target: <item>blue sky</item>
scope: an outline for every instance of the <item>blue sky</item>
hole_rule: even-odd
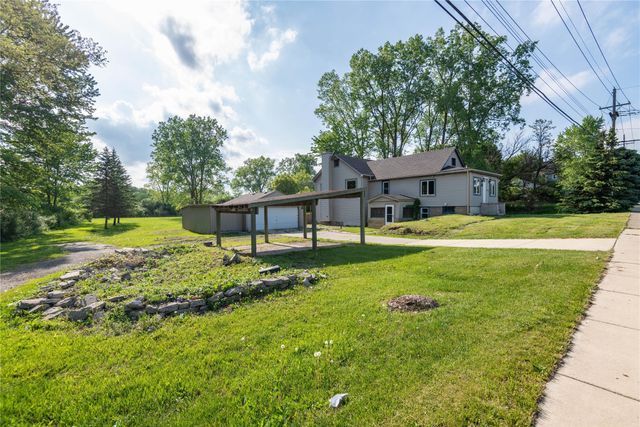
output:
[[[322,127],[313,112],[317,106],[316,85],[322,73],[334,69],[341,73],[347,70],[350,56],[360,48],[373,50],[385,42],[403,40],[417,33],[431,37],[439,27],[452,28],[452,20],[433,2],[235,2],[110,0],[106,1],[63,1],[59,8],[63,22],[95,40],[106,49],[109,62],[105,67],[94,70],[102,94],[97,101],[96,121],[90,125],[96,133],[94,144],[99,147],[106,145],[116,147],[137,186],[145,183],[144,168],[149,158],[152,131],[158,122],[171,115],[204,114],[216,117],[230,133],[224,152],[228,163],[235,168],[246,158],[264,155],[280,158],[309,150],[311,139]],[[581,2],[607,58],[626,95],[640,109],[640,1],[599,2],[586,0]],[[610,104],[609,96],[577,49],[549,1],[501,2],[554,63],[581,90],[600,105]],[[543,118],[552,120],[559,131],[569,123],[535,96],[522,99],[522,115],[528,121]],[[600,66],[611,80],[576,2],[565,0],[564,5]],[[623,129],[627,139],[640,138],[640,119],[622,118],[618,128],[621,137]],[[479,0],[471,5],[500,32],[506,32]],[[539,80],[537,86],[578,120],[582,116],[572,110]],[[591,114],[600,115],[596,106],[568,86]],[[480,21],[464,2],[457,4],[473,20]],[[543,76],[548,72],[536,66],[536,71]]]

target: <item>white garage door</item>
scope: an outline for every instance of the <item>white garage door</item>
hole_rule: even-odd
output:
[[[298,228],[298,207],[268,207],[269,230],[289,229]],[[263,208],[259,208],[258,213],[256,216],[256,227],[258,231],[264,230],[264,225]],[[248,231],[250,230],[250,216],[247,214],[246,223]]]

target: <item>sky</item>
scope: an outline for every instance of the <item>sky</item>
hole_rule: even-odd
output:
[[[245,2],[109,0],[101,1],[62,0],[59,7],[62,22],[99,43],[107,52],[108,64],[91,70],[99,83],[100,95],[96,102],[96,120],[90,123],[95,147],[115,147],[137,187],[146,184],[145,167],[150,158],[153,128],[172,115],[186,116],[192,113],[215,117],[230,133],[222,151],[229,166],[235,168],[248,158],[264,155],[278,159],[309,150],[313,138],[323,127],[313,112],[317,107],[317,83],[323,73],[332,70],[342,73],[348,70],[350,56],[361,48],[373,50],[387,41],[405,40],[414,35],[432,36],[438,28],[451,29],[455,22],[432,1],[414,2]],[[599,106],[611,105],[611,87],[614,83],[576,2],[561,2],[573,23],[589,49],[583,48],[603,82],[599,80],[579,51],[550,2],[546,1],[500,2],[547,56],[575,85],[565,87],[587,109],[574,111],[553,93],[554,89],[567,98],[548,76],[551,70],[535,65],[535,70],[549,85],[538,79],[535,85],[578,121],[586,114],[600,115]],[[640,108],[640,1],[592,1],[582,0],[581,4],[609,64],[623,91],[618,100]],[[535,95],[521,98],[522,116],[528,123],[540,118],[552,120],[558,132],[571,124]],[[619,139],[640,139],[640,115],[619,118],[617,127]],[[471,6],[501,34],[507,32],[481,1],[470,1]],[[482,24],[478,16],[464,1],[455,3],[469,18]]]

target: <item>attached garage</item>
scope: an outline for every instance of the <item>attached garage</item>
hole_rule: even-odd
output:
[[[215,207],[211,204],[185,206],[181,211],[183,228],[200,234],[212,234],[216,233]],[[268,222],[270,230],[276,230],[293,229],[301,227],[302,221],[302,210],[296,206],[271,207],[268,212]],[[245,232],[250,230],[250,214],[239,215],[234,213],[221,213],[221,226],[222,232]],[[274,197],[282,196],[282,193],[275,191],[243,195],[220,205],[252,203]],[[259,208],[257,219],[257,231],[264,231],[263,208]]]

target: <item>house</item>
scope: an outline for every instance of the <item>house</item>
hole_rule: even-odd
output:
[[[438,150],[399,157],[376,160],[369,160],[332,153],[322,154],[321,169],[314,178],[315,191],[357,188],[365,188],[367,204],[367,220],[369,226],[380,226],[393,222],[414,219],[414,201],[419,200],[418,219],[446,214],[489,215],[501,215],[505,213],[504,204],[498,201],[499,174],[466,167],[457,149],[446,148]],[[320,201],[318,207],[318,220],[327,223],[346,225],[359,225],[359,207],[356,200],[342,199]]]
[[[214,205],[210,204],[186,205],[181,211],[183,228],[200,234],[212,234],[216,232],[215,211]],[[302,210],[295,206],[277,206],[268,208],[268,222],[269,230],[295,229],[301,227],[302,221]],[[249,231],[250,225],[250,214],[221,213],[221,232],[238,232]],[[282,195],[280,191],[270,191],[261,193],[245,194],[221,204],[223,205],[247,204]],[[264,231],[264,217],[263,208],[259,208],[256,217],[256,226],[258,231]]]

